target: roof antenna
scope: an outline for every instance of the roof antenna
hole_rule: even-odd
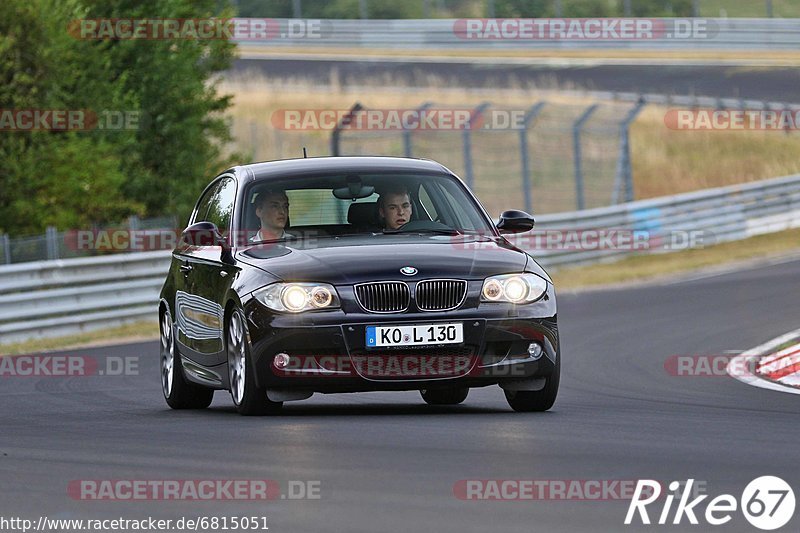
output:
[[[308,157],[307,154],[306,148],[304,145],[303,150],[303,158],[307,158]]]

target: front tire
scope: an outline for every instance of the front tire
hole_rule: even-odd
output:
[[[162,391],[168,405],[173,409],[203,409],[208,407],[213,399],[213,390],[187,381],[183,373],[180,354],[176,347],[170,310],[165,308],[160,321],[160,335],[161,341],[160,352]]]
[[[428,389],[420,390],[420,393],[424,401],[429,405],[457,405],[465,401],[469,393],[469,389],[465,387],[463,388],[435,389]]]
[[[556,399],[559,387],[561,359],[560,351],[558,351],[556,364],[551,375],[546,380],[545,386],[541,390],[535,391],[504,391],[506,399],[509,405],[514,411],[521,412],[541,412],[549,410],[553,405]]]
[[[256,386],[251,354],[244,316],[241,310],[237,309],[232,312],[227,324],[227,346],[230,392],[233,401],[239,414],[247,416],[257,416],[276,413],[282,408],[282,402],[273,402],[267,397],[266,388]]]

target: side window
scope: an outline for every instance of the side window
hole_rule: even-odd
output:
[[[436,220],[438,216],[435,206],[429,195],[425,185],[422,185],[419,189],[418,197],[420,202],[430,217],[430,220]]]
[[[232,216],[236,193],[235,182],[233,179],[227,178],[222,180],[211,192],[209,206],[205,220],[215,224],[223,235],[228,233]]]
[[[197,204],[196,212],[194,217],[189,224],[193,224],[198,222],[207,221],[207,216],[210,204],[214,195],[215,191],[219,188],[219,184],[217,184],[210,188],[209,188],[201,198]]]
[[[441,190],[447,202],[453,210],[454,213],[457,220],[457,226],[462,229],[469,230],[474,230],[477,226],[476,222],[464,208],[456,199],[448,186],[455,188],[455,184],[447,183],[447,186],[442,186]]]

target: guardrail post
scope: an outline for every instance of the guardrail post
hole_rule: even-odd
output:
[[[5,264],[11,264],[11,259],[10,240],[9,235],[4,233],[2,236],[2,243],[4,254],[4,260]]]
[[[45,236],[46,242],[47,258],[50,260],[58,259],[58,253],[57,232],[56,228],[52,226],[47,226]]]
[[[523,187],[525,211],[531,214],[532,210],[532,188],[530,176],[528,142],[528,127],[531,122],[534,121],[545,105],[547,101],[541,101],[530,107],[527,111],[524,117],[522,127],[519,132],[522,173],[522,183]]]
[[[405,157],[412,157],[412,137],[411,139],[412,129],[403,129],[403,139],[404,151]],[[432,102],[426,102],[419,106],[416,110],[418,118],[422,113],[432,105]],[[418,123],[421,123],[421,119]]]
[[[612,205],[619,203],[620,189],[624,189],[624,202],[630,202],[634,200],[634,193],[631,163],[629,132],[631,124],[646,105],[646,101],[641,97],[636,104],[628,113],[619,126],[620,144],[614,183],[612,194]]]
[[[473,125],[473,121],[480,117],[483,112],[491,105],[487,102],[479,104],[470,114],[470,117],[462,132],[463,148],[465,175],[468,187],[473,190],[474,183],[474,179],[472,163],[471,144],[471,132]]]
[[[356,102],[336,126],[332,132],[331,137],[331,154],[334,156],[340,156],[340,141],[341,129],[349,125],[357,113],[363,109],[363,106],[358,102]]]
[[[574,166],[575,178],[576,200],[576,206],[577,210],[583,210],[585,206],[582,161],[580,138],[581,129],[586,121],[589,119],[599,106],[599,104],[593,104],[586,109],[573,123],[573,132]]]

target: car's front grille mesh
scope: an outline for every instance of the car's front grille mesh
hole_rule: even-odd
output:
[[[454,309],[458,307],[464,299],[467,287],[467,282],[462,280],[428,280],[417,283],[415,295],[417,306],[424,311],[438,311]]]
[[[360,305],[369,312],[383,313],[402,312],[408,308],[410,299],[410,292],[407,284],[403,282],[378,282],[358,285],[355,288],[356,296]]]

